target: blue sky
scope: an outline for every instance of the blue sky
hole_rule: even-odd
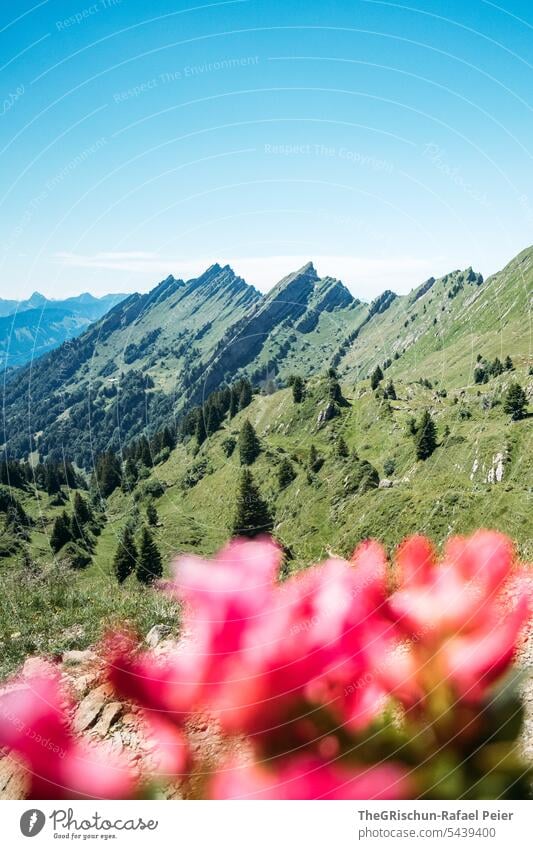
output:
[[[470,265],[488,275],[533,241],[533,11],[528,0],[448,2],[420,0],[410,2],[249,0],[234,2],[107,0],[21,0],[0,9],[0,297],[24,297],[36,289],[55,297],[74,293],[146,290],[169,273],[190,278],[214,261],[228,262],[250,282],[265,290],[292,269],[313,258],[319,272],[340,277],[355,294],[367,299],[388,287],[402,293],[431,275]]]

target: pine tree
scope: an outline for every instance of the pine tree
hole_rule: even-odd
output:
[[[295,376],[292,383],[292,391],[293,399],[294,403],[301,403],[303,399],[304,393],[304,383],[303,379],[299,376]]]
[[[261,496],[249,469],[244,469],[240,477],[237,499],[237,505],[232,530],[233,535],[245,536],[251,538],[262,533],[269,533],[273,526],[273,520],[268,506]]]
[[[339,382],[333,378],[329,378],[328,389],[329,400],[331,403],[341,405],[339,406],[345,405],[345,400],[342,394],[341,388]]]
[[[148,439],[144,436],[142,436],[139,442],[138,453],[138,460],[147,468],[151,468],[153,465],[153,460]]]
[[[237,389],[236,385],[232,385],[230,392],[229,417],[231,419],[236,415],[239,410],[239,402],[240,394]]]
[[[311,444],[309,451],[309,469],[315,473],[319,471],[323,464],[323,458],[319,456],[316,448],[314,444]]]
[[[140,583],[148,585],[161,577],[163,573],[161,556],[159,551],[149,530],[145,526],[142,531],[141,541],[139,549],[139,554],[136,565],[136,576]]]
[[[393,382],[391,379],[385,388],[383,395],[384,399],[393,400],[397,400],[397,396]]]
[[[343,459],[349,456],[349,450],[346,442],[343,436],[341,434],[336,442],[335,449],[335,456],[339,458]]]
[[[200,446],[206,441],[207,435],[205,424],[203,408],[199,408],[195,432],[195,436],[198,446]]]
[[[174,434],[168,426],[164,426],[161,436],[161,448],[167,448],[172,451],[176,446],[176,442]]]
[[[383,377],[383,373],[381,367],[377,365],[372,374],[370,380],[372,390],[376,390]]]
[[[507,355],[504,362],[504,368],[507,370],[513,370],[514,368],[513,362],[510,356],[508,355]]]
[[[158,515],[157,510],[153,502],[149,502],[146,509],[146,513],[148,524],[153,527],[157,526],[158,522]]]
[[[243,379],[241,385],[241,390],[239,400],[239,410],[243,410],[251,403],[253,395],[252,391],[252,387],[250,381],[246,379]]]
[[[525,417],[528,404],[526,395],[522,387],[517,383],[512,383],[509,387],[504,402],[504,412],[509,415],[513,421],[521,420]]]
[[[47,493],[51,495],[61,491],[61,481],[56,464],[51,463],[47,463],[45,467],[45,488]]]
[[[248,419],[243,423],[238,439],[239,454],[241,465],[251,465],[260,453],[260,444],[257,436],[255,430]]]
[[[221,417],[218,410],[217,406],[211,403],[207,409],[206,426],[206,432],[208,436],[214,434],[218,429],[220,425],[221,421]]]
[[[138,556],[132,531],[127,524],[123,532],[122,537],[117,548],[113,562],[113,567],[114,573],[119,583],[123,583],[129,575],[135,571]]]
[[[497,356],[490,365],[490,372],[492,376],[498,376],[502,374],[504,370],[504,366],[503,365]]]
[[[50,538],[50,545],[54,553],[56,553],[68,542],[72,540],[70,521],[67,513],[64,511],[55,519]]]
[[[292,482],[296,476],[296,473],[292,464],[287,458],[283,458],[278,468],[277,476],[279,488],[282,489],[286,488]]]
[[[416,446],[416,455],[418,460],[426,460],[434,451],[436,447],[436,427],[430,413],[426,410],[423,414],[417,429],[415,442]]]
[[[74,498],[74,505],[73,514],[71,522],[71,533],[73,539],[81,539],[84,535],[84,528],[93,518],[92,514],[86,502],[77,491]]]
[[[98,457],[96,468],[96,477],[100,492],[104,498],[109,496],[121,483],[121,471],[120,464],[117,457],[111,452],[106,452]]]

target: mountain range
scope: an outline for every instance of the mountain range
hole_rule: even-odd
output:
[[[124,299],[125,295],[119,294],[111,294],[98,298],[88,293],[60,300],[50,300],[38,292],[34,292],[28,299],[19,301],[4,299],[0,299],[0,369],[20,366],[42,355],[81,333],[91,324]]]
[[[402,297],[388,290],[368,304],[355,299],[341,281],[328,277],[320,278],[311,262],[285,277],[264,296],[227,266],[213,265],[199,277],[186,281],[169,276],[146,295],[134,294],[123,299],[76,338],[21,369],[6,384],[4,391],[4,434],[12,455],[20,457],[36,451],[43,457],[63,454],[90,469],[96,455],[107,449],[117,450],[142,433],[150,434],[182,413],[219,386],[247,375],[257,387],[282,387],[292,373],[308,376],[334,366],[343,380],[353,383],[367,376],[376,364],[387,363],[391,377],[406,376],[413,380],[445,375],[447,385],[458,387],[471,382],[477,353],[490,358],[509,353],[525,363],[530,353],[530,330],[528,321],[533,275],[533,247],[523,251],[501,271],[486,279],[470,268],[452,271],[439,279],[430,278]]]

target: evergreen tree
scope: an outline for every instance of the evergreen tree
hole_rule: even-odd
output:
[[[81,539],[84,535],[84,528],[93,518],[92,514],[86,502],[77,491],[74,497],[74,505],[73,514],[71,522],[71,533],[73,539]]]
[[[488,383],[488,374],[486,366],[482,363],[478,363],[474,370],[474,383],[479,384]]]
[[[240,394],[236,386],[232,385],[230,393],[229,416],[231,420],[237,413],[239,409],[239,404]]]
[[[343,436],[340,435],[335,445],[335,456],[342,459],[349,457],[349,450],[346,442]]]
[[[259,534],[271,532],[273,525],[273,520],[268,506],[261,496],[249,469],[244,469],[241,475],[237,497],[237,505],[232,530],[233,535],[245,536],[251,538]]]
[[[370,380],[372,390],[376,390],[383,377],[383,373],[381,367],[377,365],[372,374]]]
[[[505,397],[503,409],[506,414],[510,415],[512,420],[515,421],[525,418],[527,407],[527,397],[522,387],[517,383],[511,383]]]
[[[339,382],[333,378],[329,378],[328,389],[329,401],[334,404],[337,404],[341,406],[345,405],[345,400],[342,394],[341,388]]]
[[[138,479],[138,470],[135,461],[131,456],[126,460],[125,469],[125,477],[130,486],[134,486]]]
[[[163,572],[161,555],[149,530],[145,526],[142,531],[141,542],[139,548],[139,554],[136,565],[136,576],[140,583],[148,585],[162,576]]]
[[[150,449],[150,445],[146,436],[142,436],[139,441],[138,454],[137,456],[139,461],[147,468],[151,468],[153,465],[153,461],[152,454]]]
[[[176,442],[174,434],[168,426],[164,426],[161,436],[161,449],[166,448],[172,451],[176,447]]]
[[[78,479],[72,464],[70,461],[65,461],[63,465],[63,473],[64,481],[67,486],[72,489],[78,487]]]
[[[121,483],[121,470],[119,461],[113,452],[106,452],[98,458],[96,466],[96,478],[101,495],[105,498],[109,496]]]
[[[292,391],[293,399],[294,403],[301,403],[303,399],[304,393],[304,383],[303,379],[299,376],[295,376],[292,383]]]
[[[510,356],[508,355],[507,355],[504,362],[504,368],[507,370],[513,370],[514,368],[513,362]]]
[[[55,494],[61,491],[61,479],[56,465],[52,463],[47,463],[45,466],[45,490],[50,495]]]
[[[200,446],[206,441],[207,435],[205,424],[203,408],[199,408],[195,432],[195,436],[198,446]]]
[[[210,404],[207,410],[206,425],[206,431],[208,436],[212,435],[217,431],[220,425],[221,421],[221,417],[218,409],[215,404]]]
[[[127,524],[123,532],[122,537],[117,548],[113,562],[113,567],[114,573],[119,583],[123,583],[129,575],[135,571],[138,556],[132,531]]]
[[[54,553],[56,553],[68,542],[72,540],[70,520],[67,514],[64,510],[55,520],[50,538],[50,545]]]
[[[239,454],[241,465],[251,465],[260,453],[260,444],[257,436],[255,430],[248,419],[243,423],[238,439]]]
[[[243,410],[251,403],[253,395],[252,391],[252,387],[250,381],[246,379],[243,379],[241,385],[241,390],[239,400],[239,410]]]
[[[153,502],[149,502],[146,509],[146,513],[148,524],[153,527],[158,525],[158,515],[157,510]]]
[[[502,374],[504,370],[504,366],[503,365],[497,356],[493,361],[490,366],[490,372],[492,376],[498,376]]]
[[[286,488],[292,482],[296,476],[296,473],[292,464],[287,458],[283,458],[278,468],[277,476],[279,488],[282,489]]]
[[[385,388],[383,395],[384,399],[393,400],[397,400],[397,396],[393,382],[391,379]]]
[[[417,459],[422,460],[426,460],[434,451],[436,447],[436,427],[430,413],[426,410],[423,414],[417,429],[415,442]]]

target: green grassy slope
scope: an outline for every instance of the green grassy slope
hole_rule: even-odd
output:
[[[338,365],[344,375],[356,378],[364,375],[377,364],[392,358],[391,375],[409,374],[414,378],[439,377],[450,386],[469,384],[478,352],[489,359],[512,352],[513,357],[524,366],[531,357],[532,332],[531,319],[531,298],[533,291],[533,247],[522,252],[501,271],[480,284],[479,278],[471,269],[453,272],[438,280],[420,296],[421,287],[408,295],[397,298],[383,314],[374,316],[365,326]]]

